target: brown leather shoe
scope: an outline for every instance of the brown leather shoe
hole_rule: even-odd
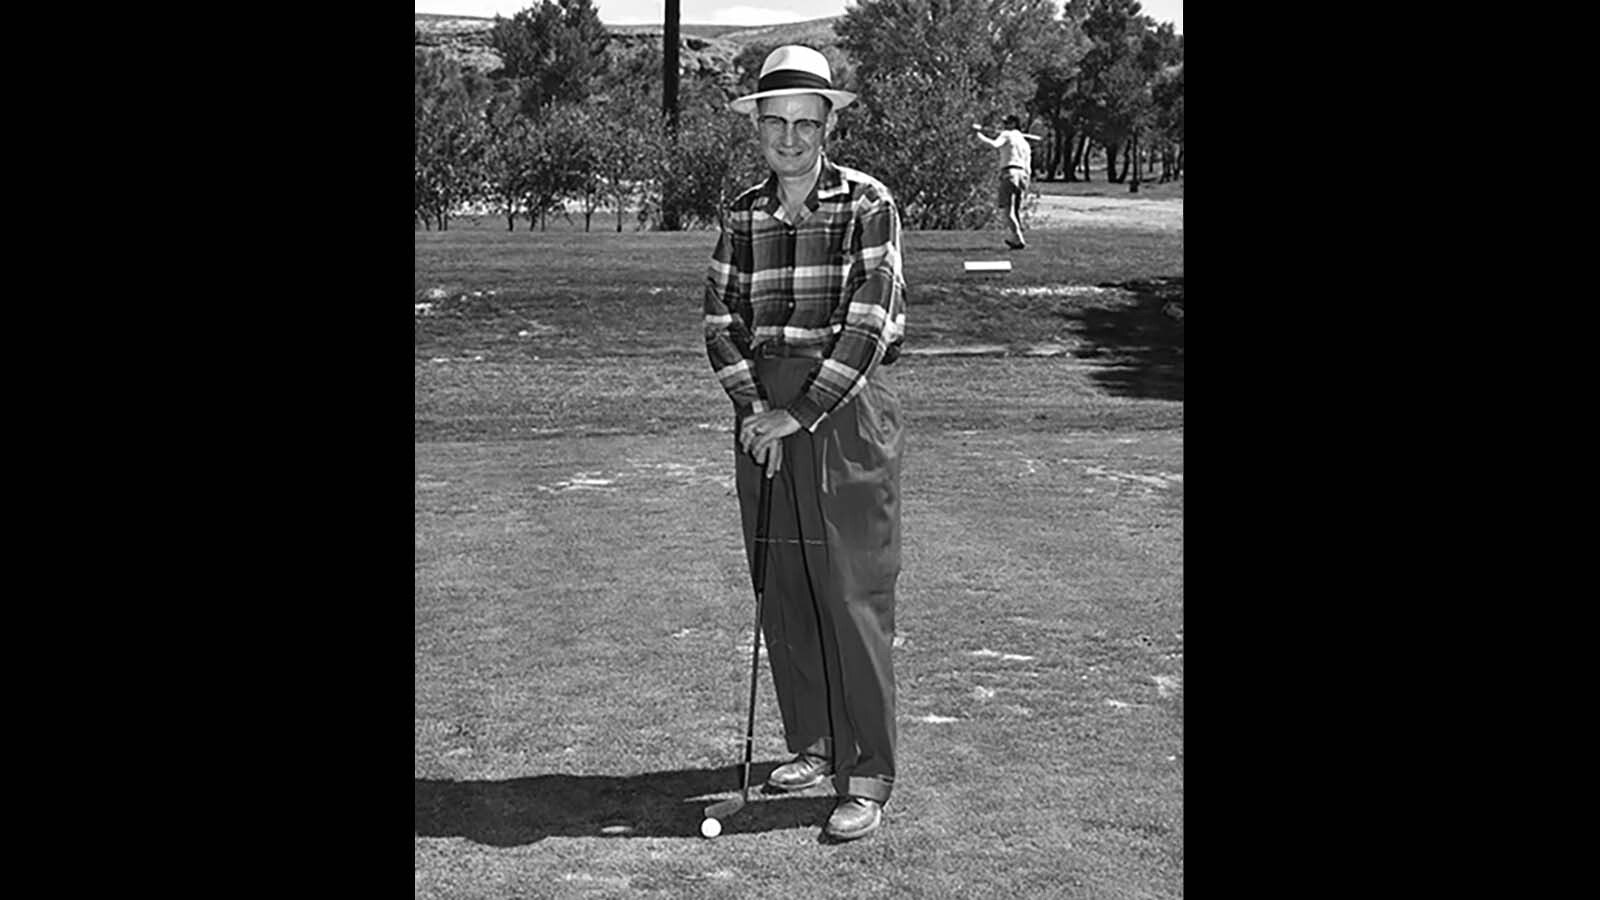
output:
[[[777,791],[793,791],[806,789],[819,784],[834,770],[830,759],[805,753],[801,753],[792,761],[775,769],[767,779],[767,787]]]
[[[882,804],[877,801],[860,797],[846,797],[839,800],[826,825],[825,832],[828,837],[841,841],[854,840],[866,836],[876,830],[880,826],[882,818]]]

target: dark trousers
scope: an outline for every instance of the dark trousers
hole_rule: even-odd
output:
[[[1000,172],[997,193],[997,202],[1004,216],[1009,241],[1019,244],[1025,243],[1021,227],[1021,215],[1022,205],[1028,189],[1028,172],[1020,167],[1008,167]]]
[[[899,475],[903,444],[899,405],[883,366],[874,370],[862,391],[822,421],[814,433],[803,430],[784,439],[782,467],[773,484],[763,615],[763,632],[789,751],[832,756],[836,793],[887,801],[895,778],[895,684],[891,656],[894,627],[895,586],[900,567]],[[762,358],[757,362],[757,376],[773,408],[781,408],[799,394],[819,360],[799,358]],[[735,441],[736,474],[746,546],[753,567],[761,468]]]

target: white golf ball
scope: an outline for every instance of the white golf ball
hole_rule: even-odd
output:
[[[721,833],[722,829],[720,821],[715,818],[707,818],[702,821],[700,829],[702,835],[707,838],[715,838]]]

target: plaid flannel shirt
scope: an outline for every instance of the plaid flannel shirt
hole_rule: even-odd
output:
[[[888,189],[869,175],[830,163],[824,155],[819,176],[798,222],[789,222],[780,199],[777,175],[745,191],[731,203],[708,273],[704,304],[707,353],[716,376],[741,414],[766,411],[771,403],[754,375],[755,348],[766,342],[819,348],[827,355],[803,392],[785,408],[808,431],[861,390],[890,347],[903,337],[905,322],[899,217]]]

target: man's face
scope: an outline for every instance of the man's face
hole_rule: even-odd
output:
[[[799,94],[759,100],[757,125],[758,135],[763,153],[770,167],[781,177],[794,177],[807,174],[817,163],[827,135],[832,129],[834,117],[823,97],[816,94]]]

